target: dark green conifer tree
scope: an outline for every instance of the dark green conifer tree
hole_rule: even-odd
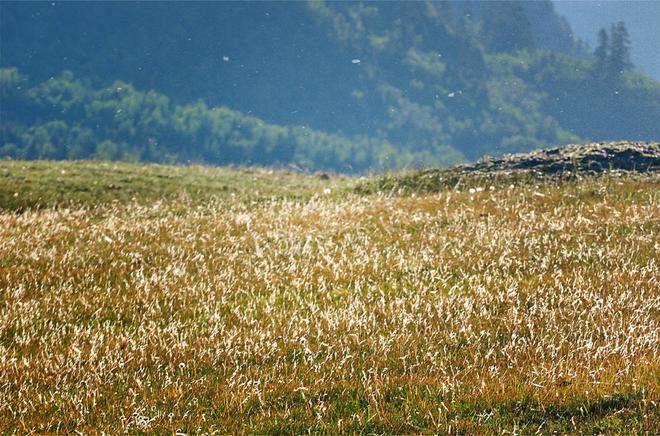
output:
[[[597,61],[597,66],[600,70],[604,69],[607,64],[610,53],[610,44],[608,32],[605,28],[601,28],[598,34],[598,45],[594,53],[596,57]]]
[[[610,71],[615,75],[621,75],[625,69],[633,67],[630,58],[630,49],[631,43],[629,34],[623,21],[621,21],[612,26],[610,31],[611,37],[610,48],[609,65]]]

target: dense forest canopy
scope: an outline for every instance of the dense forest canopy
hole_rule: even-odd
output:
[[[634,70],[624,23],[613,24],[593,53],[573,37],[568,23],[556,14],[551,2],[312,2],[114,2],[70,2],[0,3],[0,156],[19,158],[92,158],[166,162],[202,162],[214,164],[294,164],[304,168],[358,172],[414,165],[440,165],[548,145],[588,140],[651,140],[660,138],[660,83]]]

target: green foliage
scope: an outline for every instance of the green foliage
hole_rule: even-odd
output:
[[[623,22],[604,32],[594,57],[590,57],[572,37],[566,22],[556,15],[550,2],[389,2],[375,3],[314,1],[310,3],[56,3],[3,3],[0,25],[3,48],[0,78],[0,157],[63,159],[97,158],[134,161],[255,165],[295,165],[312,170],[367,172],[414,166],[447,165],[488,155],[531,150],[536,147],[589,140],[657,140],[660,136],[660,84],[630,69],[630,42]],[[44,40],[37,35],[58,31],[62,38]]]
[[[493,52],[512,52],[523,49],[532,49],[534,46],[534,39],[530,23],[520,2],[506,1],[500,2],[492,2],[486,3],[486,11],[484,12],[483,35],[486,46]]]
[[[316,131],[304,126],[286,127],[266,123],[258,118],[244,115],[224,107],[209,107],[202,101],[185,105],[172,105],[168,97],[153,91],[141,92],[129,84],[119,81],[108,87],[97,89],[78,79],[69,71],[30,88],[16,69],[0,69],[0,89],[3,99],[3,119],[0,155],[16,159],[89,159],[176,163],[194,162],[224,165],[229,164],[255,165],[296,163],[308,169],[337,169],[349,172],[359,172],[371,168],[384,169],[398,167],[409,159],[405,154],[400,161],[393,146],[384,141],[365,137],[348,138]]]

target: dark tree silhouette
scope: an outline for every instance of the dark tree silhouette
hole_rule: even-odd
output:
[[[595,75],[601,78],[608,79],[616,79],[627,69],[632,68],[632,64],[630,60],[631,43],[629,34],[623,21],[612,25],[609,34],[604,27],[598,32],[598,45],[594,52],[596,59],[594,66]]]
[[[631,47],[630,37],[625,25],[621,20],[618,24],[613,25],[610,32],[611,36],[610,48],[609,65],[611,70],[615,75],[623,73],[624,70],[633,66],[630,60],[630,45]]]
[[[600,69],[604,69],[607,64],[610,53],[610,45],[609,36],[605,28],[601,28],[598,34],[598,45],[594,53],[597,59],[597,64]]]

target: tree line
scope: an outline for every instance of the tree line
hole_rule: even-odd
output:
[[[92,159],[174,163],[204,163],[218,165],[295,165],[307,170],[330,169],[351,172],[398,167],[413,161],[414,155],[399,153],[387,142],[365,137],[346,137],[320,132],[304,126],[280,126],[222,107],[211,107],[201,101],[183,105],[172,104],[167,96],[154,91],[142,92],[127,83],[118,81],[107,87],[95,89],[87,81],[76,78],[69,70],[44,82],[33,85],[15,68],[0,69],[0,117],[0,156],[23,159]]]

